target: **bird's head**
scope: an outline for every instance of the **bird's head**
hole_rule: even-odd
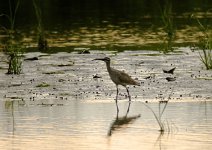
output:
[[[97,58],[93,60],[99,60],[103,61],[107,63],[110,63],[110,58],[108,57],[104,57],[106,58]]]

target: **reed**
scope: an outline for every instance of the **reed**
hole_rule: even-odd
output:
[[[0,17],[6,17],[9,22],[9,27],[5,27],[1,25],[1,28],[5,31],[9,38],[8,37],[8,41],[14,38],[15,36],[15,24],[17,12],[20,4],[20,0],[17,0],[15,6],[14,10],[12,6],[11,0],[7,1],[9,2],[9,14],[4,14],[4,13],[0,15]]]
[[[168,97],[168,100],[163,100],[159,101],[158,108],[158,114],[148,105],[145,103],[143,103],[153,114],[158,124],[160,129],[158,130],[162,133],[166,132],[165,131],[165,130],[169,132],[170,132],[170,128],[169,123],[167,120],[166,122],[162,120],[162,117],[166,109],[172,93],[173,93],[173,90],[172,90]]]
[[[199,45],[200,45],[201,50],[202,48],[202,53],[199,53],[200,59],[205,66],[207,70],[212,69],[212,33],[207,29],[205,29],[204,33],[203,31],[204,35],[200,41]]]
[[[207,70],[212,69],[212,32],[210,28],[211,26],[210,27],[210,22],[207,22],[207,20],[203,21],[206,23],[202,23],[193,13],[191,17],[195,19],[198,25],[199,29],[202,33],[202,35],[203,36],[199,37],[199,41],[198,46],[202,51],[202,53],[199,53],[200,59],[201,61],[205,66]],[[208,11],[206,12],[204,18],[207,18],[208,14],[209,11],[212,11],[210,10]]]
[[[38,24],[37,27],[38,43],[38,49],[41,50],[46,50],[48,49],[48,45],[47,41],[45,37],[45,33],[43,27],[42,17],[42,13],[41,9],[39,5],[39,0],[33,0],[33,4],[37,20]]]
[[[4,48],[4,52],[8,55],[9,61],[9,65],[7,74],[20,74],[22,69],[22,62],[21,60],[23,52],[23,48],[20,45],[16,39],[15,24],[17,12],[20,4],[20,0],[17,0],[14,8],[12,7],[13,5],[11,2],[11,0],[9,0],[9,14],[1,14],[1,16],[5,16],[8,19],[9,23],[9,27],[0,26],[4,29],[4,30],[8,36],[8,37],[6,40]]]
[[[15,23],[17,11],[19,7],[20,3],[20,0],[17,0],[17,3],[15,4],[15,8],[13,11],[11,0],[9,0],[9,12],[11,13],[7,14],[3,14],[0,16],[5,16],[8,20],[10,25],[9,29],[12,30],[14,30],[15,26]]]
[[[174,23],[173,11],[172,6],[172,2],[170,0],[166,0],[165,3],[164,7],[161,7],[161,5],[160,5],[161,17],[163,25],[163,30],[165,31],[166,35],[165,40],[164,38],[164,43],[163,52],[165,53],[169,53],[167,52],[173,51],[173,41],[175,37],[175,33],[176,31]]]
[[[159,101],[159,107],[158,116],[156,113],[151,107],[144,103],[144,104],[153,114],[160,128],[159,130],[162,134],[165,130],[165,124],[161,119],[164,112],[168,103],[168,102],[164,104],[166,105],[163,105],[163,108],[161,112],[161,104]]]
[[[23,52],[23,48],[21,48],[21,46],[17,44],[11,44],[7,45],[7,52],[6,52],[8,55],[9,61],[9,65],[7,74],[20,74],[22,70],[22,60]]]
[[[203,49],[202,52],[204,54],[199,53],[200,59],[201,61],[205,66],[207,70],[212,69],[212,54],[211,50],[212,49],[208,50]]]

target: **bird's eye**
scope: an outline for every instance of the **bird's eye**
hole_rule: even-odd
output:
[[[110,61],[110,58],[107,57],[105,60],[108,61]]]

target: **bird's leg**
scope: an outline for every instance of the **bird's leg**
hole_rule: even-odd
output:
[[[127,111],[125,116],[127,117],[128,114],[130,109],[131,101],[129,101],[129,103]]]
[[[131,101],[131,97],[129,93],[129,91],[127,87],[125,87],[127,91],[129,100],[130,103]]]
[[[116,85],[117,91],[116,97],[115,102],[116,100],[117,113],[117,115],[119,111],[118,104],[118,96],[119,90],[118,89],[118,85]]]

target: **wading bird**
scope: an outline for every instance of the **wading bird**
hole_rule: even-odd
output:
[[[107,57],[103,58],[98,58],[93,60],[100,60],[105,62],[106,64],[107,70],[111,79],[115,84],[117,89],[116,99],[115,99],[116,101],[117,111],[119,111],[117,103],[118,95],[119,91],[118,89],[118,85],[121,85],[125,87],[127,91],[129,100],[130,103],[131,101],[131,97],[129,93],[129,91],[127,87],[127,85],[137,85],[139,86],[140,84],[131,78],[129,75],[122,71],[120,71],[110,67],[110,60],[111,62],[110,58]]]

